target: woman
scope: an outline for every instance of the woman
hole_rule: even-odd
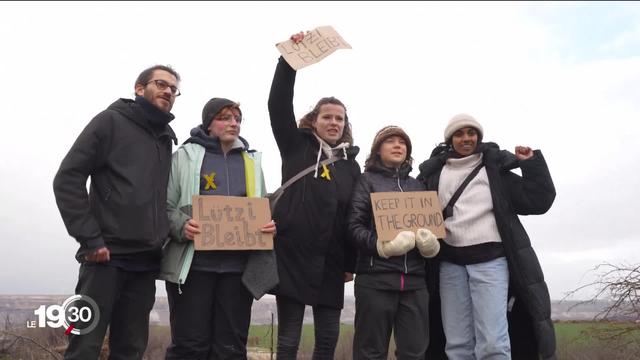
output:
[[[289,186],[279,200],[273,216],[278,224],[275,245],[280,282],[275,291],[278,313],[278,359],[296,359],[302,326],[305,304],[313,307],[315,335],[314,359],[333,359],[339,333],[339,321],[344,298],[344,282],[352,279],[354,261],[353,250],[349,250],[346,227],[347,210],[353,186],[360,173],[360,168],[355,159],[359,149],[351,145],[352,141],[351,130],[345,107],[338,99],[331,97],[321,99],[310,113],[303,116],[297,128],[293,107],[293,93],[296,71],[280,56],[271,87],[268,105],[272,129],[281,155],[283,183],[308,167],[315,165],[316,169]],[[322,160],[337,156],[341,159],[329,165],[321,165]],[[291,39],[297,42],[302,40],[304,34],[295,34]]]
[[[398,126],[388,126],[377,132],[365,165],[365,172],[360,178],[354,190],[349,219],[349,230],[358,253],[356,268],[355,289],[356,312],[354,328],[353,359],[375,359],[386,360],[390,337],[393,330],[396,347],[396,359],[423,359],[428,343],[428,295],[425,276],[425,259],[436,255],[440,247],[436,237],[427,229],[419,229],[417,234],[411,231],[402,231],[393,239],[377,239],[370,194],[376,192],[387,192],[424,191],[424,185],[410,176],[412,162],[410,137]]]
[[[430,190],[437,190],[440,202],[445,207],[459,186],[476,167],[480,169],[460,194],[445,222],[446,236],[441,246],[439,267],[429,268],[431,284],[439,282],[439,301],[432,301],[432,305],[441,307],[442,324],[446,338],[445,352],[449,359],[539,359],[555,358],[555,337],[550,315],[550,303],[548,291],[539,263],[518,215],[543,214],[549,209],[555,197],[555,189],[546,163],[541,151],[522,146],[516,146],[515,155],[499,148],[495,143],[482,143],[483,128],[473,117],[460,113],[450,120],[444,132],[445,142],[434,150],[430,159],[421,164],[419,177]],[[443,344],[432,339],[428,354],[438,354]],[[522,177],[509,171],[520,166]],[[437,296],[438,286],[430,294]]]
[[[168,190],[168,214],[170,221],[171,239],[165,247],[160,278],[165,280],[170,311],[171,343],[167,350],[166,359],[247,359],[246,347],[253,297],[242,281],[242,275],[248,262],[257,251],[194,251],[193,238],[201,232],[199,224],[191,217],[192,195],[213,195],[259,197],[265,195],[259,153],[249,149],[248,142],[239,136],[242,120],[242,114],[238,103],[222,98],[212,98],[203,108],[201,126],[192,129],[191,136],[173,155]],[[261,229],[266,233],[275,233],[275,224],[272,220]]]

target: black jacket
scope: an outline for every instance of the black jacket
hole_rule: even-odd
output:
[[[403,256],[394,256],[387,259],[380,257],[377,252],[377,237],[370,195],[377,192],[401,192],[422,191],[426,190],[424,184],[409,176],[411,168],[408,164],[399,169],[391,169],[380,166],[373,166],[370,170],[366,170],[360,178],[353,192],[348,225],[352,240],[358,253],[356,268],[356,274],[379,273],[400,273],[425,277],[425,260],[415,248]]]
[[[335,162],[329,166],[331,180],[327,180],[311,172],[287,188],[279,200],[273,216],[278,228],[274,243],[278,265],[279,284],[273,293],[291,298],[308,305],[323,305],[342,309],[344,298],[344,271],[353,272],[355,256],[348,240],[346,228],[347,212],[353,186],[360,174],[360,168],[355,159],[359,149],[353,146],[347,149],[348,159]],[[310,130],[297,128],[293,107],[293,91],[296,72],[280,57],[275,73],[269,97],[268,105],[272,129],[282,160],[282,184],[306,168],[316,163],[319,146],[318,141]]]
[[[166,205],[167,185],[170,167],[172,143],[176,136],[168,124],[160,127],[151,125],[150,114],[137,102],[127,99],[119,99],[92,119],[79,136],[63,160],[54,179],[54,191],[57,204],[69,234],[81,244],[76,258],[80,261],[86,251],[106,246],[112,255],[159,252],[169,233]],[[86,192],[86,182],[89,175],[91,179],[90,192]],[[169,121],[174,115],[165,113]]]
[[[509,295],[515,299],[512,309],[508,314],[510,340],[513,359],[538,359],[538,354],[543,359],[554,359],[556,346],[554,328],[551,319],[550,297],[542,270],[524,227],[519,220],[518,215],[544,214],[551,206],[555,198],[555,188],[543,155],[539,150],[534,151],[534,156],[526,161],[517,161],[512,153],[502,150],[495,143],[482,143],[478,145],[483,154],[483,162],[486,168],[497,226],[509,265],[510,278]],[[439,152],[435,151],[431,158],[420,165],[420,174],[417,178],[426,184],[428,190],[437,190],[441,171],[449,155],[448,151]],[[428,284],[431,296],[430,315],[440,315],[439,286],[438,278],[439,270],[438,261],[428,262]],[[429,359],[443,358],[444,338],[438,339],[438,333],[442,334],[442,325],[440,316],[430,316],[431,340],[427,354]],[[508,170],[519,166],[522,172],[522,177]]]

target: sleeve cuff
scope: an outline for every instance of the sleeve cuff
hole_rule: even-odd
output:
[[[83,243],[84,247],[88,250],[95,250],[100,248],[105,247],[104,239],[100,236],[98,237],[84,240]]]

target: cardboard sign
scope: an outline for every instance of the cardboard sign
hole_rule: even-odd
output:
[[[194,245],[196,250],[266,250],[273,249],[273,238],[272,234],[261,233],[260,229],[271,220],[268,198],[257,198],[226,196],[202,196],[196,195],[192,197],[193,211],[193,218],[200,224],[201,233],[194,236]]]
[[[296,44],[290,39],[276,44],[276,46],[285,59],[293,69],[298,70],[309,65],[316,63],[323,59],[338,49],[351,49],[351,46],[330,26],[322,26],[306,33],[303,40]]]
[[[406,230],[410,230],[414,231],[420,228],[427,228],[439,238],[444,238],[446,234],[442,213],[442,209],[436,191],[422,191],[418,192],[387,192],[371,193],[371,200],[378,239],[394,239],[399,232]]]

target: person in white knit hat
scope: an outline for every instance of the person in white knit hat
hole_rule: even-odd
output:
[[[365,164],[365,170],[354,189],[349,214],[348,229],[358,253],[355,283],[355,304],[356,310],[354,326],[353,359],[387,359],[390,337],[393,330],[396,347],[396,359],[421,359],[426,351],[429,337],[428,320],[428,294],[426,286],[425,267],[426,258],[432,258],[438,253],[440,245],[436,237],[427,228],[416,231],[402,231],[395,238],[379,239],[376,232],[370,195],[375,192],[391,192],[424,191],[424,185],[409,175],[412,169],[411,144],[409,136],[399,126],[386,126],[377,133]]]
[[[517,215],[543,214],[550,208],[555,198],[555,189],[546,162],[540,151],[524,146],[515,146],[515,154],[500,149],[495,143],[482,142],[484,129],[475,118],[467,114],[458,114],[449,121],[444,131],[444,142],[434,149],[430,159],[421,164],[418,179],[423,182],[428,190],[437,190],[439,199],[444,209],[446,236],[441,243],[441,250],[436,260],[428,264],[428,286],[436,285],[430,291],[431,336],[426,358],[444,358],[444,351],[449,359],[555,359],[555,333],[550,317],[549,294],[540,265],[524,228]],[[522,177],[510,171],[518,167],[522,170]],[[466,187],[460,187],[467,180]]]

